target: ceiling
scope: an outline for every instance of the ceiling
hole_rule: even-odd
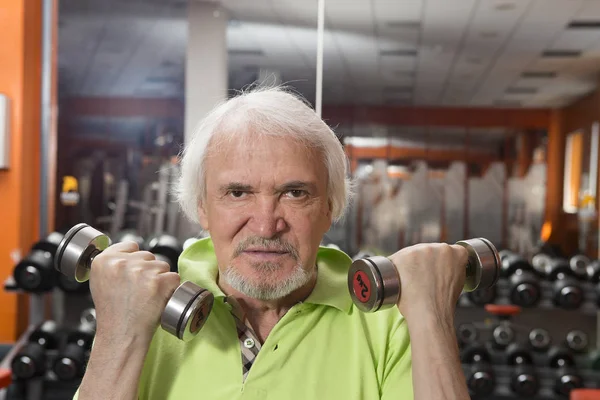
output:
[[[398,104],[466,106],[557,107],[568,103],[593,89],[600,69],[600,0],[326,0],[326,29],[324,45],[324,104]],[[187,0],[61,0],[59,40],[60,96],[98,96],[183,97],[185,56],[187,43]],[[228,39],[230,88],[240,88],[256,79],[259,69],[275,72],[311,100],[314,100],[317,0],[221,0],[229,14]]]

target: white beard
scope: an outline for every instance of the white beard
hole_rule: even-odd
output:
[[[268,301],[282,298],[288,295],[307,284],[314,274],[305,270],[301,264],[297,264],[291,274],[282,281],[277,283],[266,281],[257,284],[241,274],[232,266],[227,267],[220,277],[234,289],[247,296],[259,300]],[[254,269],[261,270],[268,272],[274,271],[280,267],[277,264],[268,262],[253,265]]]

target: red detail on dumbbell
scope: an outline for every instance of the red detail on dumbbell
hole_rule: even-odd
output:
[[[358,271],[354,274],[353,283],[353,290],[356,297],[360,302],[365,303],[368,301],[371,295],[371,286],[368,278],[364,271]]]
[[[514,305],[487,304],[484,307],[486,311],[494,315],[499,316],[513,316],[519,314],[521,311],[521,307]]]
[[[12,381],[12,374],[11,370],[2,368],[0,368],[0,389],[5,388],[6,388],[11,385]]]
[[[573,389],[570,393],[570,400],[600,400],[600,389]]]

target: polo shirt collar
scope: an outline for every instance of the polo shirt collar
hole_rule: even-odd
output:
[[[320,247],[317,256],[318,275],[315,287],[304,303],[316,304],[330,306],[345,312],[350,312],[352,303],[347,286],[347,274],[352,259],[343,252],[332,248]],[[181,255],[179,259],[179,272],[183,280],[189,280],[208,290],[217,298],[225,298],[225,294],[217,284],[218,268],[213,242],[210,238],[203,238],[189,246]]]

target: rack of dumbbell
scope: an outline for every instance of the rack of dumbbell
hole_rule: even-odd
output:
[[[32,296],[50,296],[52,301],[51,318],[31,326],[19,340],[7,357],[0,365],[12,369],[12,383],[7,392],[6,400],[70,399],[79,385],[84,372],[95,332],[95,311],[88,282],[81,283],[58,272],[54,264],[55,256],[64,235],[54,231],[47,237],[33,245],[29,253],[15,265],[12,276],[5,284],[5,290],[28,294]],[[182,245],[178,239],[168,234],[155,235],[145,239],[131,230],[121,232],[111,239],[113,243],[128,241],[136,242],[140,248],[151,252],[160,260],[166,261],[171,267],[171,271],[177,272],[177,261],[184,248],[192,244],[197,238],[190,238]],[[41,314],[47,316],[43,310],[38,310]]]
[[[577,388],[600,388],[600,357],[597,324],[597,313],[600,302],[600,261],[592,262],[580,254],[569,258],[553,257],[547,254],[538,254],[530,259],[504,249],[500,253],[502,265],[501,277],[493,289],[464,293],[459,300],[456,316],[456,327],[463,369],[473,399],[568,399],[570,391]]]

